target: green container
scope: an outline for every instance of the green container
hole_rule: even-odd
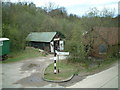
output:
[[[0,56],[7,55],[10,51],[10,42],[8,38],[0,38]]]

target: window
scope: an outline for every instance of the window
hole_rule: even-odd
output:
[[[0,46],[3,46],[3,41],[0,41]]]
[[[105,44],[101,44],[99,47],[99,54],[106,54],[107,50],[107,45]]]

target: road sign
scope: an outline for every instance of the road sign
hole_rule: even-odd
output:
[[[69,52],[60,52],[56,51],[57,55],[69,55]]]

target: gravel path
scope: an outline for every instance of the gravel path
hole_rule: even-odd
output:
[[[43,68],[44,68],[50,64],[51,63],[53,63],[53,55],[49,55],[46,57],[41,57],[25,60],[13,63],[6,64],[0,64],[1,65],[2,65],[2,88],[22,88],[37,87],[61,87],[57,85],[59,84],[52,84],[42,80],[41,76],[42,74],[41,75]]]

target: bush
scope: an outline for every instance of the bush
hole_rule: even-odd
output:
[[[67,44],[67,51],[71,52],[70,53],[70,55],[69,60],[73,62],[83,62],[85,60],[86,54],[85,49],[83,48],[85,48],[83,44],[80,42],[74,41],[71,41],[67,42],[66,46]]]
[[[109,50],[107,56],[107,58],[120,57],[118,45],[114,45],[116,46],[109,46],[110,49]]]

